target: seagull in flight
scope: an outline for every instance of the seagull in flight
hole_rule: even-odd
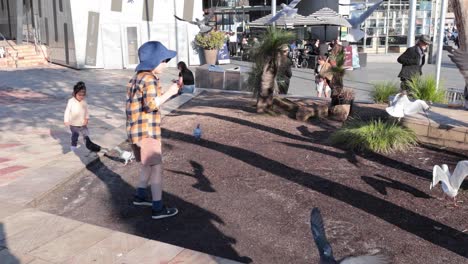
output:
[[[214,15],[214,13],[212,9],[211,9],[209,13],[203,15],[203,19],[201,19],[195,18],[195,21],[191,21],[185,20],[175,15],[173,16],[177,19],[181,21],[184,21],[198,26],[200,30],[200,33],[207,33],[214,29],[213,28],[213,27],[208,25],[208,23]]]
[[[468,53],[460,51],[459,49],[455,50],[452,48],[450,49],[449,50],[450,54],[448,55],[450,58],[456,65],[463,76],[465,80],[464,96],[465,102],[465,108],[467,108],[468,110]]]
[[[445,194],[450,197],[454,199],[454,206],[457,207],[456,197],[458,194],[459,189],[464,180],[468,175],[468,160],[464,160],[459,162],[458,162],[456,167],[452,174],[451,174],[447,165],[445,163],[441,166],[435,165],[433,168],[433,179],[429,189],[431,189],[436,186],[441,181],[442,188]]]
[[[276,14],[270,19],[266,22],[266,24],[270,24],[278,20],[281,16],[285,15],[289,17],[291,17],[297,14],[298,9],[297,8],[293,8],[302,0],[294,0],[288,5],[287,5],[283,3],[280,5],[282,8],[283,9]]]
[[[338,261],[334,258],[331,246],[327,240],[324,226],[322,217],[319,208],[313,208],[311,212],[311,228],[314,240],[319,251],[320,257],[319,264],[390,264],[390,261],[388,257],[380,254],[374,255],[366,255],[353,257],[349,256],[342,259]]]
[[[347,19],[348,21],[352,26],[349,30],[348,37],[347,35],[347,40],[350,42],[357,42],[362,39],[365,35],[365,33],[360,29],[360,25],[377,9],[378,9],[381,4],[384,0],[380,0],[377,2],[369,8],[362,14],[358,17]],[[362,9],[365,9],[365,5],[364,3],[364,8]]]

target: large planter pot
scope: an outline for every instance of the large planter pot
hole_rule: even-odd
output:
[[[208,64],[216,64],[218,51],[217,49],[211,50],[204,49],[205,63]]]

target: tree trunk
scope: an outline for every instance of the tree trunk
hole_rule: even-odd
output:
[[[459,47],[461,50],[466,52],[467,50],[468,24],[468,1],[466,0],[452,0],[452,5],[455,16],[455,19],[458,32],[459,42]]]
[[[261,81],[261,85],[257,100],[257,113],[264,113],[266,110],[271,108],[273,103],[273,95],[275,88],[276,81],[275,81],[277,73],[277,65],[273,61],[271,58],[268,63],[265,64],[262,72]]]

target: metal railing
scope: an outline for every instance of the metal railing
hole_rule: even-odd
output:
[[[12,54],[6,49],[5,51],[8,57],[9,54],[12,59],[13,57],[15,64],[16,69],[18,66],[18,52],[8,41],[4,35],[0,32],[0,36],[4,42],[8,44],[15,53],[16,54]]]

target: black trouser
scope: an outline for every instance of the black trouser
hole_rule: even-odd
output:
[[[408,91],[409,89],[408,82],[411,81],[405,78],[400,78],[401,82],[400,85],[400,89],[403,91]]]
[[[231,56],[235,56],[237,52],[237,42],[229,42],[229,46],[230,54]]]
[[[86,138],[89,134],[87,127],[88,126],[70,126],[70,129],[72,133],[71,140],[71,146],[77,147],[77,144],[80,132],[82,134],[83,138]]]

